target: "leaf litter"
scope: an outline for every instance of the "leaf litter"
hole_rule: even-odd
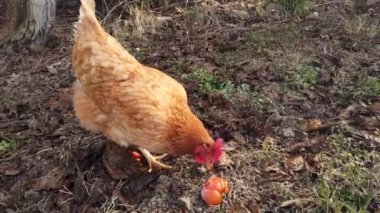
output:
[[[379,101],[372,87],[365,88],[358,80],[367,78],[359,73],[374,76],[379,55],[373,37],[365,31],[356,31],[341,23],[345,23],[358,15],[372,14],[370,19],[360,19],[367,30],[380,13],[379,6],[375,5],[362,11],[333,2],[313,8],[315,16],[300,20],[294,19],[282,12],[263,11],[259,8],[242,2],[218,3],[214,4],[177,9],[176,15],[162,14],[163,19],[171,19],[143,39],[125,39],[124,43],[128,48],[135,49],[134,55],[145,64],[163,69],[187,86],[189,93],[189,101],[215,137],[223,137],[226,141],[227,154],[215,172],[232,183],[232,191],[221,207],[208,208],[202,201],[199,194],[200,187],[210,174],[206,171],[201,172],[188,157],[169,158],[168,163],[176,167],[167,174],[151,174],[139,179],[130,178],[118,180],[111,179],[103,164],[105,138],[82,130],[72,112],[70,88],[74,80],[70,68],[70,43],[72,35],[71,29],[64,26],[67,22],[64,17],[58,17],[57,26],[53,31],[59,45],[48,48],[40,54],[30,54],[24,51],[14,55],[0,50],[1,63],[7,67],[0,71],[0,92],[8,95],[0,101],[0,134],[11,134],[13,140],[22,141],[22,145],[0,159],[0,206],[7,211],[88,212],[138,211],[142,212],[183,211],[190,205],[193,212],[219,212],[224,209],[228,212],[258,212],[295,209],[318,209],[323,199],[316,191],[320,190],[320,182],[325,179],[332,180],[331,186],[357,184],[341,177],[329,176],[327,172],[342,168],[346,178],[350,170],[361,171],[352,165],[358,161],[363,161],[361,169],[376,171],[379,154]],[[214,85],[235,85],[234,89],[227,89],[229,98],[213,87],[215,93],[201,93],[198,79],[193,79],[191,74],[200,69],[208,70],[217,80]],[[378,198],[374,198],[367,209],[370,213],[380,202]],[[343,162],[335,156],[339,154],[350,156]],[[326,197],[328,201],[335,202],[336,197]],[[294,83],[294,75],[302,84]],[[355,176],[359,183],[362,174]],[[376,86],[376,79],[368,85]],[[372,177],[374,186],[379,183]],[[336,202],[349,202],[345,199]],[[245,94],[255,93],[253,97]],[[248,85],[251,90],[244,90]]]

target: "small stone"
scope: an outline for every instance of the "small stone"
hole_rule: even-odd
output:
[[[250,16],[248,12],[244,10],[231,10],[231,13],[235,16],[241,19],[241,20],[245,20],[249,18]]]
[[[314,13],[310,13],[306,18],[307,19],[317,19],[319,17],[319,13],[317,12],[312,12]]]
[[[372,65],[369,67],[369,71],[372,72],[380,72],[380,66],[378,65]]]
[[[309,111],[313,108],[312,107],[309,103],[303,103],[302,105],[302,109],[305,111]]]
[[[283,11],[282,5],[281,7],[280,5],[273,3],[269,3],[265,8],[266,12],[278,12]]]
[[[182,197],[181,196],[180,201],[182,201],[183,206],[188,210],[190,211],[191,209],[191,202],[190,197]]]
[[[283,136],[287,138],[291,138],[295,137],[295,133],[294,133],[293,129],[289,128],[287,128],[283,130]]]
[[[200,174],[204,174],[208,171],[207,170],[203,165],[198,167],[197,166],[197,170]]]

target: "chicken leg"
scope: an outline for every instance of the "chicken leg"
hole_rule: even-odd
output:
[[[167,165],[158,161],[158,160],[163,158],[167,156],[167,154],[164,154],[160,156],[156,157],[152,155],[149,151],[143,148],[140,147],[138,148],[144,156],[146,160],[147,161],[150,168],[149,171],[152,171],[152,166],[161,169],[170,169],[173,167],[168,165]]]

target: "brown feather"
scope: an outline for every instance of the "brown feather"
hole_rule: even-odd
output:
[[[84,127],[90,130],[101,132],[115,142],[122,146],[135,145],[156,153],[166,153],[174,155],[190,154],[196,146],[202,143],[212,144],[214,142],[199,119],[193,114],[188,105],[186,92],[182,85],[174,79],[159,70],[142,65],[122,47],[120,43],[102,29],[93,12],[87,7],[81,11],[80,19],[77,24],[72,57],[75,74],[78,80],[74,87],[75,93],[73,102],[76,115]]]

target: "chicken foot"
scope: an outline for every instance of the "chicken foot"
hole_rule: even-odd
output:
[[[168,165],[167,165],[158,161],[158,160],[162,159],[168,155],[166,154],[164,154],[156,157],[152,155],[149,151],[143,148],[139,147],[140,152],[144,155],[145,158],[148,163],[149,167],[150,167],[149,172],[152,171],[152,167],[155,167],[161,169],[170,169],[173,167]]]

